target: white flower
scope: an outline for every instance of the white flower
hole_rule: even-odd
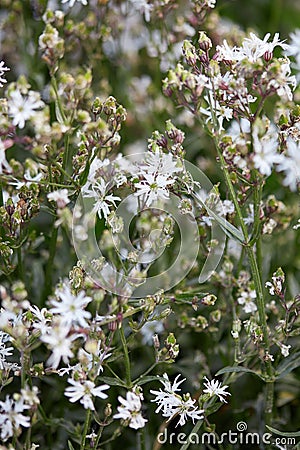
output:
[[[286,357],[289,356],[289,352],[290,352],[291,345],[289,345],[279,344],[280,349],[282,356]]]
[[[254,128],[253,137],[254,154],[253,159],[254,165],[259,171],[263,175],[267,176],[271,175],[273,165],[278,164],[282,162],[284,158],[281,154],[277,153],[278,143],[278,139],[276,130],[275,126],[271,126],[267,133],[260,137],[259,138],[257,126]]]
[[[182,390],[178,387],[186,380],[185,378],[179,381],[178,381],[181,375],[179,374],[175,379],[173,383],[171,383],[166,373],[163,374],[163,379],[160,379],[160,381],[163,385],[165,391],[160,390],[158,391],[154,391],[152,390],[149,392],[157,396],[157,399],[153,401],[161,400],[168,396],[170,394],[176,394],[174,393],[179,392]]]
[[[253,313],[257,310],[257,306],[253,300],[256,298],[256,294],[255,290],[251,290],[249,291],[247,290],[242,292],[241,291],[240,296],[237,300],[240,305],[243,305],[243,309],[245,313]]]
[[[235,142],[238,144],[244,145],[246,144],[245,135],[246,134],[250,133],[250,124],[249,120],[245,118],[241,118],[239,121],[235,120],[233,120],[230,124],[229,128],[226,130],[226,134],[232,137],[233,142]]]
[[[300,58],[300,29],[296,29],[295,31],[290,34],[290,42],[287,47],[286,52],[286,54],[294,56],[296,58]]]
[[[33,177],[31,174],[29,169],[27,169],[24,174],[24,179],[23,181],[17,180],[16,181],[11,183],[13,185],[14,185],[17,190],[19,190],[24,186],[31,186],[31,184],[38,182],[42,179],[43,175],[44,174],[37,172]]]
[[[34,116],[35,110],[44,106],[44,103],[40,100],[40,96],[37,92],[29,91],[27,96],[23,96],[19,90],[13,90],[9,95],[8,105],[9,109],[9,115],[13,117],[12,123],[20,128],[24,128],[26,121]]]
[[[164,380],[160,380],[164,387],[164,391],[160,390],[158,391],[150,390],[150,393],[156,396],[156,398],[150,401],[155,402],[159,405],[155,411],[156,413],[162,410],[162,415],[168,418],[168,421],[179,415],[180,417],[176,426],[185,424],[189,417],[191,418],[194,424],[194,420],[199,420],[203,418],[204,410],[199,410],[197,406],[195,406],[196,400],[191,399],[190,394],[185,394],[182,396],[176,393],[180,391],[179,386],[185,379],[178,381],[181,375],[178,375],[172,385],[169,380],[166,372],[163,376]]]
[[[285,278],[284,274],[278,276],[276,272],[274,272],[272,278],[272,282],[268,281],[265,283],[265,287],[269,289],[269,290],[270,295],[274,296],[276,293],[276,295],[280,295],[283,291],[283,284],[285,280]]]
[[[267,86],[267,89],[275,89],[278,96],[286,99],[292,101],[293,97],[292,91],[297,87],[297,81],[295,76],[291,74],[290,62],[288,58],[280,60],[281,64],[280,65],[280,72],[276,73],[276,78],[270,80]],[[264,75],[267,76],[267,72],[262,76],[262,80],[264,79]]]
[[[205,389],[203,389],[203,392],[209,394],[210,396],[211,397],[215,395],[219,397],[220,401],[223,402],[227,403],[225,399],[226,396],[231,395],[229,392],[225,392],[228,387],[227,385],[222,386],[221,382],[217,380],[212,379],[214,380],[209,381],[207,377],[203,377],[205,378],[203,379],[207,381],[204,383]]]
[[[33,313],[34,317],[37,321],[35,320],[32,324],[33,328],[41,331],[41,334],[45,334],[50,331],[51,327],[50,325],[51,321],[49,317],[45,316],[49,315],[48,311],[45,307],[40,310],[36,305],[29,305],[29,310]]]
[[[200,107],[200,112],[207,116],[206,122],[210,121],[213,125],[216,119],[219,127],[219,131],[225,130],[223,129],[223,122],[225,118],[228,122],[233,116],[233,110],[227,106],[223,106],[215,99],[212,91],[208,91],[208,96],[204,96],[205,101],[207,102],[208,108]]]
[[[223,45],[217,47],[216,49],[219,55],[219,59],[226,61],[238,62],[246,59],[253,64],[255,62],[266,53],[273,53],[274,47],[279,46],[284,49],[288,48],[288,46],[279,40],[279,33],[275,34],[272,42],[268,42],[270,36],[270,32],[266,34],[263,40],[257,37],[254,33],[250,33],[250,37],[243,40],[241,47],[235,47],[231,48],[228,44],[226,40],[223,41]]]
[[[262,57],[266,52],[273,53],[275,46],[279,46],[284,49],[287,49],[287,45],[283,43],[284,42],[279,40],[279,33],[275,33],[274,37],[272,42],[268,42],[271,33],[267,33],[263,39],[258,38],[254,33],[250,33],[250,38],[245,38],[242,45],[242,51],[245,57],[251,62],[256,62],[258,58]]]
[[[1,437],[5,442],[8,438],[13,437],[14,431],[18,431],[20,427],[30,427],[30,418],[22,414],[24,410],[29,409],[28,405],[24,404],[24,401],[22,397],[17,401],[10,398],[6,395],[6,401],[0,401],[0,421]]]
[[[175,173],[182,171],[182,166],[178,163],[178,159],[174,158],[172,154],[165,154],[157,150],[155,153],[150,151],[145,154],[145,164],[141,164],[139,174],[143,179],[137,183],[133,184],[136,191],[134,195],[138,197],[144,197],[145,204],[149,207],[155,200],[162,199],[169,199],[169,187],[175,183],[176,179]]]
[[[171,153],[166,154],[157,150],[154,152],[148,151],[145,156],[145,163],[140,166],[141,169],[139,173],[142,175],[146,173],[155,175],[156,174],[168,176],[172,176],[175,173],[182,171],[182,167],[179,163],[179,160],[175,158]]]
[[[6,360],[7,356],[11,356],[13,353],[13,347],[7,347],[5,343],[10,341],[10,336],[7,334],[1,331],[0,332],[0,370],[2,370],[6,368]]]
[[[287,48],[285,53],[289,56],[293,56],[295,59],[295,64],[293,64],[293,66],[298,72],[297,76],[298,82],[300,79],[300,29],[296,29],[293,33],[290,34],[290,43]]]
[[[68,3],[69,8],[70,7],[73,7],[75,3],[75,2],[79,2],[83,5],[88,5],[88,0],[61,0],[62,5],[63,4]]]
[[[128,391],[126,395],[126,399],[120,396],[119,395],[118,399],[122,406],[118,406],[118,413],[112,417],[116,419],[121,419],[125,420],[129,422],[129,427],[135,429],[143,428],[147,420],[142,417],[141,410],[142,405],[141,402],[142,396],[143,395]]]
[[[66,189],[60,189],[47,194],[47,198],[51,201],[55,201],[57,204],[58,208],[64,208],[70,201],[68,197],[68,190]]]
[[[0,87],[3,87],[3,84],[7,82],[7,81],[3,76],[5,72],[10,70],[7,66],[6,68],[4,61],[0,61]]]
[[[224,41],[223,39],[223,45],[217,45],[216,49],[218,56],[218,60],[231,61],[239,61],[243,59],[244,57],[241,51],[241,49],[235,46],[231,48],[225,39]]]
[[[150,207],[153,202],[159,199],[169,199],[169,192],[168,187],[174,184],[175,180],[170,179],[165,175],[158,175],[156,176],[150,173],[144,173],[144,180],[139,182],[134,185],[136,192],[133,194],[138,197],[142,196],[145,198],[145,202],[146,206]]]
[[[70,377],[68,381],[72,386],[67,387],[65,390],[65,396],[69,397],[69,401],[73,403],[78,401],[78,399],[85,409],[95,410],[92,397],[98,397],[105,400],[108,396],[103,391],[109,389],[109,386],[105,384],[101,386],[96,387],[94,382],[87,380],[76,381]]]
[[[69,337],[70,327],[64,323],[61,323],[60,321],[56,321],[47,333],[42,335],[40,339],[48,345],[52,352],[50,357],[47,362],[49,366],[53,367],[55,370],[59,364],[61,359],[63,359],[64,363],[68,363],[70,358],[74,356],[71,347],[73,342],[77,337],[76,333]],[[64,320],[62,317],[61,321]]]
[[[93,206],[93,211],[98,213],[100,219],[103,216],[106,220],[108,216],[111,212],[111,206],[117,207],[115,202],[122,200],[117,196],[111,194],[107,195],[107,190],[108,184],[101,178],[91,185],[91,188],[86,189],[82,192],[84,197],[89,197],[95,199],[94,208]]]
[[[286,154],[284,158],[278,166],[277,169],[280,172],[284,172],[285,176],[283,183],[284,185],[289,187],[292,191],[296,191],[298,184],[300,181],[300,142],[296,143],[293,139],[287,139],[287,150]]]
[[[59,301],[54,299],[51,300],[51,305],[54,305],[50,310],[51,313],[60,315],[66,326],[70,326],[74,324],[78,324],[82,327],[87,327],[89,326],[85,319],[91,318],[91,312],[83,310],[92,300],[92,298],[87,296],[84,291],[79,292],[77,295],[73,295],[71,291],[70,286],[65,282],[62,287],[56,290],[55,294],[59,299]]]
[[[103,160],[99,159],[98,157],[94,157],[95,153],[93,153],[93,159],[91,164],[89,170],[87,181],[85,185],[83,187],[83,192],[87,191],[91,184],[95,183],[99,177],[99,173],[100,169],[107,167],[111,164],[109,159],[107,157]]]
[[[274,356],[268,352],[266,352],[265,355],[264,360],[267,361],[272,361],[273,363],[274,359]]]
[[[176,428],[178,425],[182,426],[186,423],[189,418],[192,419],[193,424],[197,420],[203,419],[204,415],[203,416],[204,410],[199,410],[198,406],[195,406],[196,400],[191,398],[189,393],[183,395],[183,397],[179,396],[174,396],[168,406],[170,406],[164,410],[163,417],[168,417],[168,421],[174,418],[179,415],[179,420],[176,425]]]

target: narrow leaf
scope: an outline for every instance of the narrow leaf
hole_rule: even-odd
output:
[[[102,382],[111,386],[117,386],[126,387],[125,383],[120,380],[116,379],[116,378],[104,376],[105,377],[101,377],[101,382]]]
[[[227,373],[250,373],[257,376],[262,379],[264,379],[260,374],[252,370],[245,367],[239,366],[229,366],[219,370],[216,374],[216,376]]]
[[[271,431],[271,432],[280,436],[289,437],[300,437],[300,431],[292,432],[283,432],[276,429],[270,426],[266,425],[266,428]]]
[[[55,112],[57,121],[61,124],[64,124],[64,118],[63,118],[57,101],[55,101]]]
[[[207,211],[210,215],[212,217],[216,220],[223,229],[227,235],[226,231],[230,233],[230,237],[234,237],[239,241],[242,243],[244,242],[244,237],[242,232],[222,217],[218,215],[205,204],[197,194],[196,198]]]
[[[163,377],[159,377],[156,375],[154,376],[146,376],[144,377],[140,380],[136,382],[137,385],[141,385],[140,386],[149,382],[155,381],[159,381],[160,379],[164,380],[164,378]]]
[[[68,440],[68,446],[69,450],[75,450],[75,449],[71,442]]]
[[[300,352],[296,352],[296,353],[290,355],[286,358],[278,365],[277,370],[278,374],[277,379],[283,378],[286,375],[292,371],[296,368],[300,366]]]

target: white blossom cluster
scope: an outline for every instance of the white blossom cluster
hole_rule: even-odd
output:
[[[164,390],[159,389],[159,391],[153,390],[149,392],[157,397],[151,401],[159,404],[155,412],[157,413],[162,411],[162,415],[170,420],[178,416],[180,416],[176,426],[180,425],[184,425],[189,418],[193,421],[202,419],[204,416],[204,410],[200,410],[196,404],[196,400],[192,399],[189,393],[181,395],[178,393],[182,390],[179,387],[186,379],[179,380],[180,374],[176,377],[173,383],[171,383],[166,372],[161,380]]]
[[[30,416],[27,414],[31,408],[39,404],[39,399],[37,396],[38,391],[37,387],[33,387],[31,391],[28,387],[22,389],[20,393],[15,393],[11,398],[8,394],[4,401],[0,401],[0,419],[1,439],[5,442],[14,435],[15,432],[20,433],[22,427],[27,428],[31,426],[30,420]]]
[[[118,413],[113,416],[116,419],[121,419],[127,422],[128,426],[136,430],[144,427],[147,421],[141,414],[143,395],[140,389],[134,388],[132,392],[128,391],[125,399],[119,395],[118,399],[121,405],[117,407]]]

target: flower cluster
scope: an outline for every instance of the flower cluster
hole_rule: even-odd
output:
[[[227,18],[215,0],[60,0],[16,2],[6,0],[0,4],[1,27],[0,110],[0,434],[3,450],[68,448],[72,449],[151,446],[162,425],[220,431],[229,420],[236,424],[236,411],[244,411],[260,427],[282,423],[291,429],[299,424],[299,415],[294,407],[300,394],[298,381],[300,317],[299,260],[300,115],[299,96],[300,64],[299,29],[284,37],[252,28],[248,34]],[[253,389],[249,380],[253,375],[261,380]],[[238,392],[232,409],[230,398]],[[189,385],[189,392],[183,390],[185,380]],[[257,420],[252,411],[262,411]]]
[[[158,406],[155,412],[159,412],[162,411],[162,415],[170,420],[171,420],[179,415],[179,420],[176,426],[180,425],[184,425],[189,418],[193,421],[202,419],[203,417],[204,410],[200,410],[196,404],[196,400],[191,398],[189,393],[181,395],[178,393],[182,390],[178,387],[186,380],[184,379],[179,381],[180,375],[177,376],[173,383],[171,383],[166,373],[165,373],[160,381],[163,385],[164,390],[157,391],[153,390],[149,391],[157,397],[151,401],[158,403]]]
[[[24,413],[28,412],[39,404],[39,400],[37,396],[37,388],[33,387],[32,391],[28,388],[22,389],[20,394],[15,393],[12,398],[7,395],[5,401],[0,401],[0,415],[1,435],[1,439],[5,442],[16,433],[21,434],[21,427],[27,428],[31,426],[29,415],[24,415]]]
[[[113,416],[116,419],[121,419],[127,423],[130,428],[137,429],[142,428],[146,425],[147,420],[143,418],[141,412],[143,396],[141,390],[135,389],[131,392],[127,392],[125,399],[119,395],[118,399],[122,406],[118,406],[118,413]]]

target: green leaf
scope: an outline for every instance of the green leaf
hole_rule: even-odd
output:
[[[69,450],[75,450],[75,449],[71,442],[68,440],[68,446]]]
[[[4,387],[8,385],[13,381],[14,381],[14,377],[12,377],[8,378],[5,382],[2,383],[2,387]]]
[[[286,375],[292,371],[296,368],[300,366],[300,353],[299,351],[295,353],[290,355],[286,358],[278,365],[277,370],[278,374],[277,379],[283,378]]]
[[[273,433],[279,435],[279,436],[290,437],[300,437],[300,431],[294,432],[283,432],[276,429],[270,426],[266,425],[266,428]]]
[[[227,236],[229,231],[229,237],[233,237],[237,239],[239,242],[244,243],[244,237],[242,232],[222,217],[218,215],[205,204],[197,194],[196,198],[207,211],[210,215],[212,217],[217,221]]]
[[[105,377],[101,377],[101,382],[102,382],[111,386],[117,386],[126,387],[126,384],[121,380],[116,379],[116,378],[104,376]]]
[[[239,366],[227,366],[229,367],[225,367],[217,372],[216,375],[217,376],[227,373],[250,373],[257,376],[263,380],[264,380],[263,376],[257,372],[254,371],[245,367]]]
[[[57,101],[55,101],[55,112],[57,121],[61,124],[64,124],[64,119],[61,113],[61,111],[59,105]]]
[[[160,379],[165,381],[166,380],[162,377],[160,377],[156,375],[154,376],[146,376],[144,377],[140,380],[133,384],[136,384],[140,386],[149,382],[155,381],[159,381]]]

